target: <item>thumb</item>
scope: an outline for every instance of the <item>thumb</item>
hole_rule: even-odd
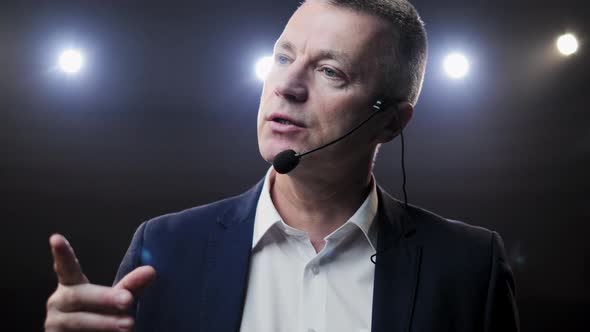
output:
[[[142,266],[135,269],[123,277],[114,287],[116,289],[125,289],[131,292],[135,298],[136,297],[139,296],[148,285],[152,283],[156,276],[156,272],[154,268],[146,265],[147,266]]]

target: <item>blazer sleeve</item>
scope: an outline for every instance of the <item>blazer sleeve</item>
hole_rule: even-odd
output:
[[[498,233],[492,231],[491,246],[491,266],[489,280],[485,314],[485,326],[484,331],[489,332],[506,332],[519,331],[520,327],[518,310],[516,304],[515,284],[513,274],[507,262],[503,242]]]
[[[147,222],[143,222],[138,228],[135,233],[133,237],[130,245],[120,265],[115,278],[113,285],[115,285],[126,275],[132,271],[136,268],[142,265],[142,258],[143,240]],[[128,313],[135,318],[137,309],[137,298],[133,304]]]

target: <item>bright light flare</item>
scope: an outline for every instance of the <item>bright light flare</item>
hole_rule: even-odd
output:
[[[68,74],[75,74],[79,72],[82,67],[84,63],[84,59],[82,54],[80,50],[74,49],[67,49],[60,54],[58,61],[59,66],[62,71]]]
[[[273,61],[273,57],[271,56],[267,56],[262,58],[256,63],[255,70],[257,77],[262,81],[264,81],[268,75],[272,67]]]
[[[562,55],[567,56],[574,54],[577,51],[578,47],[578,43],[577,39],[573,34],[569,33],[562,35],[557,39],[556,45],[558,50]]]
[[[465,77],[469,70],[469,62],[465,56],[459,53],[453,53],[447,56],[446,56],[443,63],[444,69],[447,75],[453,79],[460,79]]]

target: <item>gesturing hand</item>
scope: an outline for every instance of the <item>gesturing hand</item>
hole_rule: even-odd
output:
[[[49,332],[64,331],[131,331],[134,323],[133,318],[129,316],[127,312],[134,300],[142,291],[147,286],[154,280],[156,271],[150,266],[141,266],[132,271],[123,278],[113,287],[109,287],[91,284],[83,273],[79,263],[72,248],[64,237],[58,234],[54,234],[50,237],[49,241],[54,261],[54,269],[58,278],[58,284],[57,288],[47,301],[47,314],[45,322],[45,331]]]

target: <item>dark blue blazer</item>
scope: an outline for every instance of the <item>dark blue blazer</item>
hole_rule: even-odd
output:
[[[379,188],[378,234],[378,254],[376,258],[371,332],[397,331],[517,331],[519,325],[513,276],[506,260],[502,241],[498,234],[483,228],[445,219],[425,210],[412,206],[407,207]],[[135,304],[133,311],[136,321],[136,331],[190,331],[194,332],[239,331],[246,292],[254,221],[257,202],[262,186],[262,181],[246,193],[214,203],[159,217],[143,223],[136,232],[116,276],[116,282],[133,269],[142,265],[152,265],[157,271],[156,279]]]

